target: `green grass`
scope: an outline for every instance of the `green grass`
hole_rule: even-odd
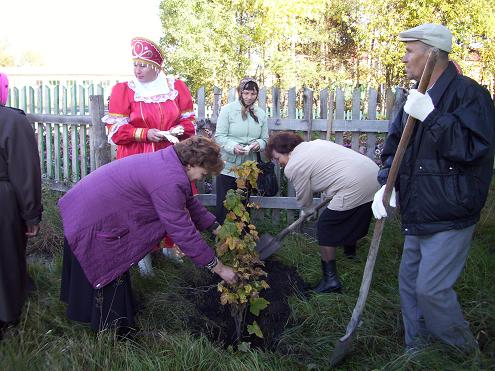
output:
[[[308,299],[295,295],[290,298],[292,316],[274,352],[251,350],[244,352],[225,349],[219,344],[210,342],[206,337],[192,334],[187,327],[190,317],[201,316],[183,297],[184,287],[195,281],[199,290],[207,272],[196,269],[189,262],[179,265],[160,259],[155,265],[155,277],[148,279],[140,277],[134,267],[131,271],[134,290],[144,307],[138,317],[140,329],[149,333],[133,341],[119,342],[111,331],[96,335],[84,326],[68,321],[65,316],[65,306],[58,299],[60,285],[62,230],[56,207],[57,194],[44,191],[45,213],[42,234],[29,245],[29,271],[36,284],[36,290],[28,298],[19,326],[9,329],[0,345],[0,370],[101,370],[105,369],[146,370],[281,370],[328,369],[328,360],[335,343],[344,333],[357,298],[371,235],[360,242],[358,253],[362,261],[356,264],[343,258],[342,251],[338,250],[338,269],[345,286],[343,295],[315,295]],[[440,343],[435,343],[421,352],[406,355],[403,351],[403,332],[398,293],[397,276],[402,244],[397,216],[387,221],[375,270],[373,281],[352,355],[340,366],[342,370],[380,369],[393,370],[495,370],[495,184],[477,227],[465,271],[456,286],[464,313],[475,335],[484,331],[483,350],[468,356],[455,349]],[[318,247],[314,239],[301,234],[288,237],[277,258],[294,267],[309,285],[316,284],[320,277]],[[266,223],[267,217],[259,225],[259,231],[277,232],[280,228]]]

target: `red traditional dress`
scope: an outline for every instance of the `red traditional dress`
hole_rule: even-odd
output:
[[[153,142],[147,140],[148,129],[152,128],[164,131],[168,131],[179,125],[184,128],[184,134],[178,137],[181,141],[195,134],[193,101],[190,93],[185,83],[172,77],[165,77],[160,73],[156,80],[150,83],[143,84],[136,80],[116,84],[112,90],[109,105],[109,114],[102,119],[107,125],[109,136],[109,142],[117,145],[117,159],[135,154],[155,151],[173,145],[168,140]],[[147,93],[157,89],[160,85],[166,87],[166,91],[153,95]]]
[[[101,119],[107,126],[109,143],[117,145],[117,159],[136,154],[156,151],[174,144],[167,140],[152,142],[147,140],[148,129],[152,128],[164,131],[168,131],[177,126],[182,126],[184,130],[183,134],[178,136],[179,141],[195,135],[194,114],[192,97],[185,83],[172,77],[165,77],[161,72],[153,82],[144,84],[134,79],[128,82],[118,83],[113,87],[109,104],[109,113]],[[173,241],[167,236],[162,243],[164,247],[173,247]],[[193,194],[197,194],[196,186],[192,182]]]

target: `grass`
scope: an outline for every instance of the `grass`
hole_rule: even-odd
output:
[[[197,290],[201,290],[201,282],[208,273],[194,268],[189,262],[180,265],[161,259],[155,265],[156,276],[150,279],[141,278],[134,267],[131,271],[134,291],[144,307],[138,317],[140,329],[152,332],[152,336],[139,337],[135,341],[119,342],[111,331],[96,335],[84,326],[68,321],[65,316],[65,305],[58,300],[59,295],[63,234],[56,206],[58,194],[44,191],[45,212],[42,233],[29,247],[29,271],[37,287],[27,300],[19,326],[9,329],[0,345],[0,370],[101,370],[105,369],[145,370],[150,369],[177,370],[283,370],[328,369],[328,359],[335,343],[344,333],[357,297],[371,236],[360,241],[358,253],[362,262],[356,263],[343,258],[342,251],[338,250],[338,269],[345,286],[343,295],[316,295],[307,299],[297,296],[290,297],[292,317],[280,339],[276,351],[269,352],[252,349],[245,351],[234,351],[187,330],[190,317],[200,316],[184,297],[184,288],[192,281],[198,284]],[[438,342],[416,354],[405,354],[403,350],[403,333],[398,292],[397,275],[402,245],[399,223],[396,217],[386,223],[372,285],[352,355],[340,366],[342,370],[380,369],[389,370],[495,370],[495,290],[494,285],[495,259],[495,182],[477,228],[466,268],[456,286],[464,313],[475,335],[481,334],[482,351],[468,355]],[[320,277],[318,246],[313,238],[301,234],[288,237],[277,258],[294,267],[309,285],[316,284]],[[259,230],[274,233],[281,228],[260,222]]]

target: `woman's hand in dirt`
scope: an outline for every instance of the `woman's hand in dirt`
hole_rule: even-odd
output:
[[[225,281],[229,284],[234,284],[237,280],[237,276],[236,274],[231,267],[223,265],[223,263],[219,261],[218,260],[218,264],[211,270],[217,274]]]

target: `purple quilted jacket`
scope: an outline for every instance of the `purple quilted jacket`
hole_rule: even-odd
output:
[[[214,252],[201,237],[200,231],[204,230],[213,224],[215,218],[192,194],[191,185],[184,168],[180,162],[173,147],[151,153],[134,155],[111,163],[99,168],[78,182],[59,202],[64,229],[64,234],[90,283],[96,288],[101,288],[125,272],[142,258],[167,234],[197,266],[204,266],[214,258]]]

